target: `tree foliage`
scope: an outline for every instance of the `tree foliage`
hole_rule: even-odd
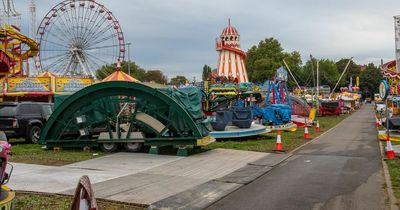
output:
[[[186,77],[184,76],[177,76],[173,78],[172,78],[170,82],[171,85],[175,85],[178,86],[182,84],[186,84],[187,80],[188,81]]]
[[[209,66],[205,64],[203,67],[202,77],[203,81],[207,80],[212,71],[212,68]]]
[[[116,63],[109,65],[105,65],[96,71],[96,77],[101,80],[105,78],[111,74],[114,73],[117,67],[117,64]],[[134,62],[130,62],[130,76],[131,76],[139,80],[139,81],[143,81],[146,71],[139,66]],[[125,62],[123,62],[121,68],[122,66],[122,71],[128,74],[129,74],[129,61]]]
[[[356,82],[356,77],[359,76],[360,76],[361,70],[361,66],[356,64],[353,60],[352,60],[349,65],[347,70],[342,80],[343,80],[342,85],[348,85],[350,82],[350,78],[354,79],[353,80],[353,86],[355,86]],[[349,60],[350,59],[342,59],[337,62],[336,61],[336,65],[340,74],[343,72]]]
[[[340,76],[336,65],[334,61],[327,59],[320,59],[319,61],[318,59],[319,71],[319,85],[328,85],[332,88],[334,87]],[[303,65],[301,76],[301,84],[304,86],[313,87],[317,85],[316,83],[317,65],[317,61],[313,59],[314,60],[308,60],[304,66]]]
[[[145,73],[143,81],[146,82],[153,82],[161,84],[166,84],[167,82],[167,78],[163,73],[161,70],[149,70]]]
[[[360,76],[360,88],[362,92],[364,97],[369,97],[373,98],[375,93],[379,92],[379,85],[383,78],[378,67],[377,67],[372,63],[371,63],[366,66],[365,70],[361,71]]]
[[[259,42],[258,46],[252,46],[247,53],[246,67],[250,81],[255,82],[260,82],[272,79],[276,71],[280,66],[284,66],[283,59],[287,63],[293,74],[300,86],[312,87],[316,85],[317,61],[316,59],[308,60],[303,66],[300,54],[296,51],[290,52],[286,52],[275,38],[267,38]],[[360,76],[360,89],[372,94],[377,91],[380,81],[382,77],[377,67],[372,64],[368,64],[366,70],[362,71],[362,66],[357,64],[353,61],[351,61],[347,70],[340,82],[338,86],[339,87],[348,86],[352,77],[354,87],[356,84],[356,78]],[[323,58],[318,60],[319,66],[319,85],[327,85],[333,88],[336,84],[350,59],[345,58],[341,59],[336,62],[330,59]],[[288,86],[292,88],[295,84],[292,76],[289,76]],[[336,91],[341,90],[337,88]]]
[[[249,49],[247,53],[246,67],[249,79],[254,82],[261,82],[266,80],[270,80],[275,75],[275,71],[280,67],[283,66],[283,58],[287,62],[291,69],[296,72],[300,69],[301,65],[301,58],[299,53],[295,51],[289,53],[285,52],[280,43],[276,39],[272,38],[267,38],[259,42],[258,46],[254,46]]]

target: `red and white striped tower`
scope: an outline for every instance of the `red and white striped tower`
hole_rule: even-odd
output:
[[[224,28],[219,38],[217,38],[216,45],[216,49],[219,53],[219,60],[217,70],[218,68],[218,76],[224,76],[231,79],[236,78],[238,82],[248,82],[248,79],[244,61],[246,58],[246,54],[240,47],[240,36],[236,28],[230,25],[230,19],[229,22],[228,27]]]

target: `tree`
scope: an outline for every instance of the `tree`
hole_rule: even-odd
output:
[[[105,65],[96,71],[96,77],[101,80],[105,78],[111,74],[115,72],[117,66],[115,62],[114,64],[109,65]],[[131,76],[139,80],[140,81],[142,81],[144,78],[146,71],[140,67],[134,62],[130,62],[130,76]],[[123,62],[121,68],[122,66],[122,71],[128,74],[129,72],[129,61],[125,62]]]
[[[184,76],[177,76],[173,78],[172,78],[170,82],[171,85],[175,85],[178,86],[182,84],[186,84],[187,80],[188,81],[186,77]]]
[[[375,93],[379,92],[379,87],[380,83],[383,79],[382,75],[378,67],[377,67],[372,63],[371,63],[366,66],[365,70],[361,71],[360,76],[360,89],[362,92],[363,97],[369,97],[373,98]]]
[[[319,85],[327,85],[333,88],[337,82],[340,76],[336,65],[334,61],[333,60],[325,59],[320,59],[318,60],[319,70]],[[313,60],[308,60],[304,66],[303,65],[301,76],[302,74],[302,85],[310,87],[313,87],[317,85],[316,82],[316,78],[317,62],[314,58]]]
[[[267,38],[259,42],[258,46],[253,46],[248,50],[247,54],[246,67],[248,75],[250,81],[257,82],[261,82],[272,79],[275,74],[276,70],[283,65],[283,58],[287,62],[290,67],[292,71],[297,72],[300,70],[301,62],[301,58],[299,53],[295,51],[290,53],[284,51],[277,39],[271,38]]]
[[[211,67],[205,64],[203,67],[202,77],[203,81],[206,81],[211,73],[212,70]]]
[[[340,84],[344,85],[348,85],[350,82],[350,78],[354,79],[353,80],[353,86],[357,85],[356,84],[356,77],[360,76],[361,72],[361,66],[356,64],[354,61],[351,61],[345,74],[342,79],[341,83]],[[349,60],[350,59],[342,59],[337,62],[336,61],[336,65],[340,74],[343,72]]]
[[[156,83],[163,84],[167,83],[167,78],[163,73],[161,70],[149,70],[145,73],[143,81],[148,82],[154,82]]]

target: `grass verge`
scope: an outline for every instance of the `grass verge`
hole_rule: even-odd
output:
[[[398,201],[400,198],[400,159],[398,158],[395,159],[391,160],[387,160],[385,161],[387,165],[389,173],[393,191],[394,195]],[[383,150],[385,153],[386,143],[384,140],[382,143]],[[400,145],[400,142],[398,142],[392,141],[391,144],[394,145]],[[399,205],[398,202],[397,205]]]
[[[256,138],[248,138],[240,140],[235,140],[221,141],[215,142],[204,148],[206,149],[214,149],[218,148],[231,149],[244,150],[262,152],[270,152],[275,149],[276,137],[276,133],[270,133],[262,135]],[[285,151],[291,151],[309,141],[304,139],[304,128],[299,128],[294,132],[282,132],[282,146]],[[309,128],[309,135],[311,140],[334,126],[340,122],[349,115],[341,115],[339,116],[329,116],[319,117],[318,119],[320,123],[320,132],[316,133],[314,128]]]
[[[397,200],[399,200],[400,198],[400,159],[396,159],[392,160],[386,160],[386,164],[387,164],[389,170],[390,178],[392,185],[393,192]]]
[[[57,152],[50,150],[42,149],[40,145],[34,144],[29,144],[19,140],[12,139],[10,142],[12,145],[12,153],[10,161],[13,162],[35,164],[46,165],[59,166],[90,159],[106,155],[108,154],[100,151],[86,151],[75,149],[63,149]]]
[[[45,193],[25,192],[20,192],[16,191],[16,197],[14,201],[14,209],[29,209],[52,210],[68,210],[71,208],[72,200],[72,196],[62,195],[49,194]],[[136,205],[117,202],[100,199],[97,199],[97,202],[99,209],[114,210],[143,210],[148,207],[144,205]]]

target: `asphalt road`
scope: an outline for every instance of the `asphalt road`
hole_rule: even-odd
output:
[[[374,124],[373,105],[364,105],[361,109],[346,119],[336,127],[323,135],[318,139],[296,151],[292,157],[258,179],[230,194],[207,209],[227,209],[231,210],[238,209],[250,210],[263,209],[369,209],[385,209],[383,185],[384,181],[379,149]]]

